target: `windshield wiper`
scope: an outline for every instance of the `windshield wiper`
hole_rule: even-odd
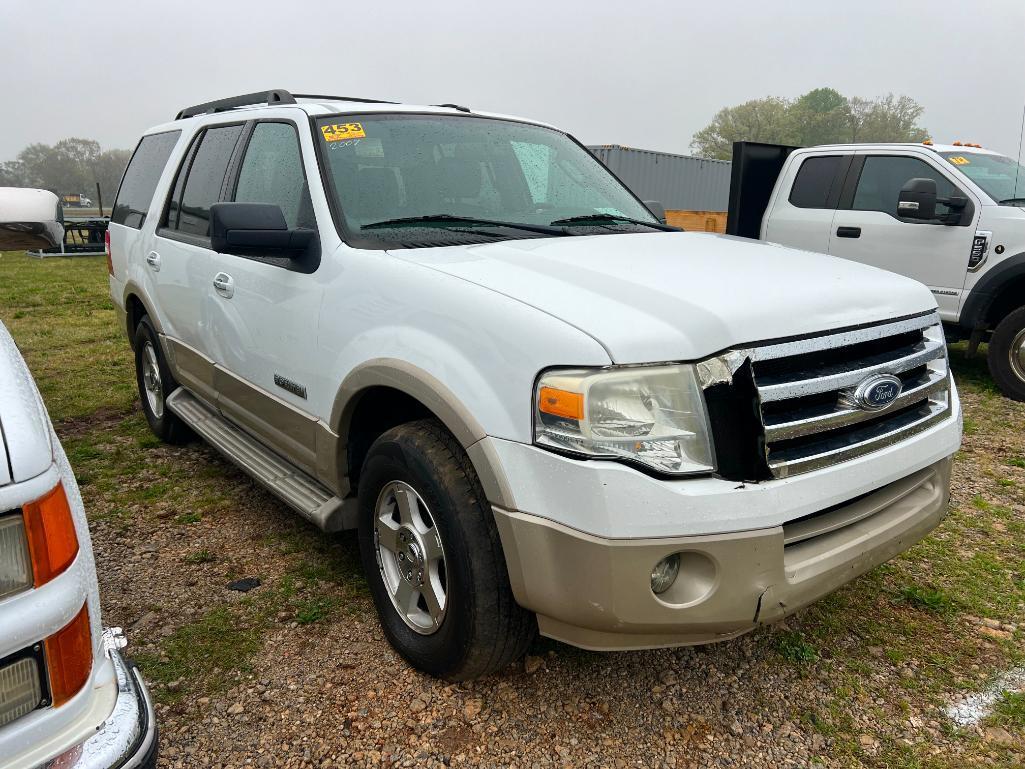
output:
[[[599,224],[603,222],[622,222],[645,226],[665,231],[678,232],[678,228],[656,222],[651,222],[614,214],[604,213],[596,213],[560,219],[550,222],[551,225],[566,225],[571,226],[578,225]]]
[[[395,227],[438,224],[449,229],[451,225],[475,225],[508,227],[550,235],[569,235],[564,229],[545,225],[534,225],[530,224],[444,214],[418,216],[389,219],[362,225],[361,230]]]
[[[1025,204],[1025,197],[1012,197],[998,201],[998,205],[1018,205]]]

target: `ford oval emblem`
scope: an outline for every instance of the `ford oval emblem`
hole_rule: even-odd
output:
[[[853,402],[859,407],[866,410],[881,410],[891,405],[900,396],[902,389],[902,382],[898,377],[886,374],[872,376],[861,382],[853,393]]]

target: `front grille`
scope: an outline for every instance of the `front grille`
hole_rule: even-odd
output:
[[[950,412],[950,378],[941,323],[937,314],[931,313],[882,324],[857,328],[833,334],[753,347],[744,353],[750,358],[764,433],[765,456],[771,476],[781,478],[837,464],[901,441],[945,418]],[[890,374],[901,379],[901,394],[884,409],[873,411],[854,405],[852,398],[857,387],[872,376]]]

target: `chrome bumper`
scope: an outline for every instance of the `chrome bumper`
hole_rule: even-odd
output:
[[[104,649],[116,672],[118,691],[113,711],[92,736],[58,756],[39,765],[38,769],[149,769],[156,764],[158,738],[154,710],[147,690],[137,669],[126,661],[120,652],[127,642],[120,628],[110,628],[103,632]]]

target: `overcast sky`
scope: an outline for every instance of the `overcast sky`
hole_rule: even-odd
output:
[[[74,136],[97,139],[105,148],[133,146],[146,127],[169,120],[181,107],[215,98],[271,88],[383,98],[418,103],[454,102],[485,110],[517,114],[557,124],[587,143],[611,143],[688,154],[692,134],[707,124],[719,108],[766,95],[794,96],[824,85],[848,95],[908,94],[926,108],[921,122],[937,141],[966,140],[1018,156],[1025,96],[1025,0],[858,1],[836,11],[834,2],[580,2],[520,0],[508,2],[373,0],[194,0],[68,2],[64,0],[0,0],[0,28],[7,33],[0,49],[0,83],[3,87],[0,128],[0,160],[11,158],[26,145]]]

